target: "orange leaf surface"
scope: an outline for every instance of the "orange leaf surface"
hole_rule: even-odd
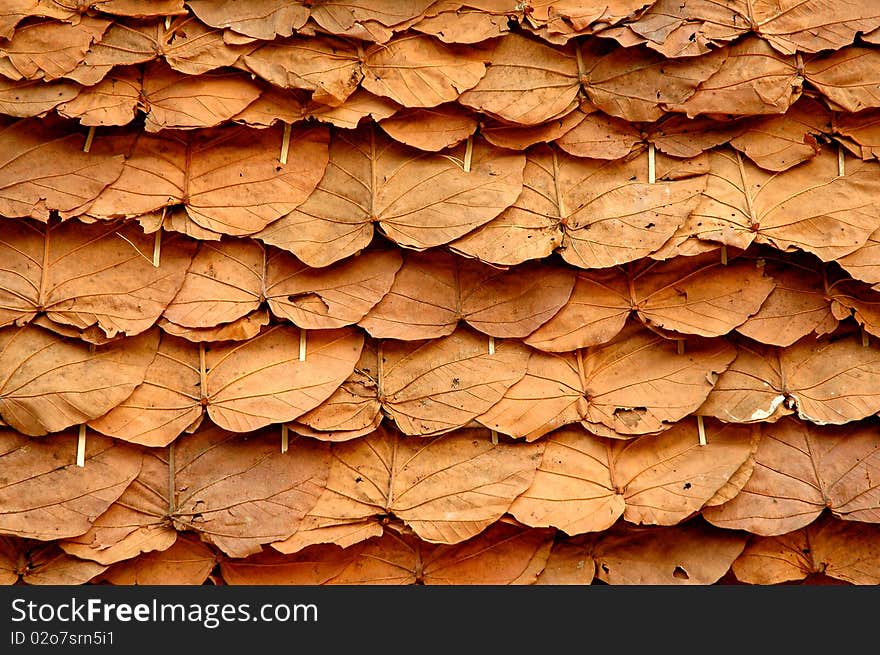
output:
[[[205,582],[217,562],[217,557],[212,549],[204,543],[191,537],[179,535],[173,545],[164,551],[152,551],[112,565],[98,577],[98,581],[119,585],[200,585]]]
[[[93,351],[83,342],[56,336],[40,327],[0,328],[0,415],[6,424],[25,434],[34,436],[59,431],[101,416],[125,400],[144,379],[150,364],[156,355],[159,333],[157,328],[138,335],[95,347]]]
[[[625,329],[611,341],[604,345],[562,354],[532,353],[525,376],[505,393],[504,398],[478,419],[481,424],[509,435],[533,440],[561,426],[579,422],[590,431],[621,437],[663,431],[699,407],[713,387],[714,375],[725,371],[736,355],[736,349],[721,340],[689,339],[684,354],[678,353],[675,343],[634,325]]]
[[[880,436],[873,425],[852,425],[836,427],[817,427],[793,418],[784,418],[774,424],[765,426],[757,452],[754,472],[739,494],[724,504],[702,510],[703,516],[714,525],[732,530],[744,530],[764,536],[782,535],[809,525],[827,508],[836,516],[851,521],[869,523],[879,523],[878,502],[880,488],[874,475],[880,460]]]
[[[308,5],[297,3],[292,3],[287,0],[251,0],[247,3],[243,4],[234,0],[188,0],[187,5],[201,21],[216,28],[227,28],[241,34],[261,40],[269,41],[278,36],[288,36],[305,25],[309,15]]]
[[[531,527],[555,527],[570,535],[607,530],[621,517],[630,523],[656,525],[675,525],[694,514],[723,487],[746,461],[757,443],[749,428],[728,426],[712,423],[706,426],[706,446],[699,445],[696,421],[685,419],[660,435],[650,435],[627,441],[596,437],[579,428],[564,428],[539,441],[546,444],[541,463],[530,487],[517,497],[509,511],[518,520]]]
[[[0,584],[11,585],[19,582],[30,585],[79,585],[87,583],[107,568],[97,563],[73,557],[62,552],[56,542],[46,543],[8,537],[0,537]]]
[[[832,104],[832,109],[839,109],[849,112],[857,112],[864,109],[880,106],[880,93],[878,87],[880,80],[877,64],[880,59],[880,54],[876,49],[868,47],[852,46],[831,53],[826,56],[819,55],[812,58],[805,63],[803,76],[805,80],[827,98]]]
[[[510,271],[500,270],[446,253],[409,253],[388,294],[373,307],[359,323],[374,337],[409,340],[428,339],[451,334],[461,320],[482,332],[497,337],[525,337],[551,317],[568,301],[576,278],[573,272],[562,267],[539,263],[528,263]]]
[[[75,25],[53,20],[39,21],[18,27],[12,37],[2,48],[3,53],[8,59],[19,76],[12,79],[42,79],[49,81],[62,77],[71,71],[81,62],[92,43],[99,40],[111,21],[82,15]]]
[[[422,108],[405,109],[379,122],[380,127],[395,140],[418,149],[435,152],[454,146],[471,136],[477,129],[477,119],[469,113],[465,113],[454,105],[443,105],[435,108],[421,109]]]
[[[300,526],[300,531],[361,522],[368,519],[392,516],[400,520],[422,540],[434,543],[456,544],[477,535],[503,516],[515,498],[530,486],[543,449],[543,444],[492,444],[487,430],[462,430],[431,438],[405,437],[394,431],[380,428],[369,436],[330,446],[333,460],[325,490]],[[282,552],[287,552],[284,541],[272,545]]]
[[[77,435],[73,430],[39,439],[30,439],[9,429],[0,429],[0,460],[4,472],[0,486],[0,504],[4,508],[0,518],[0,533],[48,541],[80,535],[87,531],[95,519],[120,497],[141,470],[141,454],[134,448],[95,434],[87,436],[84,467],[76,466]]]
[[[42,313],[50,320],[82,330],[97,325],[107,337],[139,334],[154,324],[180,287],[181,279],[195,252],[196,242],[187,239],[171,237],[164,240],[160,266],[155,267],[144,253],[152,253],[153,239],[145,236],[137,226],[114,223],[95,223],[90,225],[72,221],[45,225],[6,218],[0,243],[0,325],[23,325]]]
[[[837,520],[825,517],[802,529],[778,536],[753,539],[733,564],[732,569],[737,579],[750,584],[770,585],[805,579],[812,574],[819,573],[857,585],[880,585],[880,526]]]
[[[205,540],[232,557],[244,557],[259,551],[262,544],[286,538],[296,530],[302,518],[316,502],[325,483],[330,460],[327,444],[303,439],[293,442],[287,454],[280,451],[277,431],[265,431],[242,438],[212,425],[178,440],[166,449],[154,449],[146,453],[141,473],[119,500],[94,521],[87,533],[62,543],[65,552],[107,564],[132,558],[142,552],[168,549],[176,542],[178,531],[195,531]]]

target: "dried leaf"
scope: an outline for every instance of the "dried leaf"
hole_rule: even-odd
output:
[[[139,473],[141,466],[141,454],[133,448],[99,435],[87,435],[84,467],[76,466],[77,434],[73,431],[51,435],[41,439],[30,439],[9,429],[0,430],[0,458],[4,472],[0,489],[0,503],[4,509],[0,517],[0,533],[48,541],[81,535],[89,529],[93,521],[118,499]]]
[[[350,255],[366,246],[373,237],[372,222],[378,222],[386,235],[402,246],[422,249],[444,244],[489,221],[514,202],[522,187],[522,172],[526,158],[521,154],[497,149],[480,141],[474,141],[472,164],[469,173],[463,170],[465,145],[461,145],[445,153],[431,154],[421,152],[390,140],[374,128],[366,127],[349,134],[334,133],[327,173],[315,191],[303,205],[255,236],[262,241],[289,251],[310,266],[321,267]]]
[[[568,113],[575,102],[580,86],[577,61],[572,47],[556,48],[518,34],[510,34],[502,37],[487,56],[491,64],[482,79],[471,89],[460,95],[459,103],[473,109],[512,123],[523,125],[537,125]]]
[[[587,157],[597,159],[621,159],[627,156],[642,139],[640,132],[628,122],[597,112],[592,112],[584,117],[580,123],[560,137],[555,142],[562,150],[577,157]]]
[[[136,336],[95,347],[94,352],[83,342],[58,337],[40,328],[27,326],[0,328],[0,413],[5,423],[22,433],[33,436],[59,431],[101,416],[127,398],[143,380],[149,366],[156,354],[159,334],[158,329],[152,329]]]
[[[89,532],[62,543],[65,552],[107,564],[128,559],[140,553],[171,548],[177,538],[177,531],[195,530],[202,538],[232,557],[245,557],[259,551],[262,544],[286,538],[297,529],[300,521],[316,502],[325,484],[330,461],[328,444],[303,439],[291,444],[289,453],[280,453],[277,431],[263,431],[244,438],[211,426],[178,440],[170,448],[146,452],[141,473],[119,500],[94,521]]]
[[[157,61],[151,63],[145,68],[143,80],[143,100],[147,107],[145,128],[146,132],[157,132],[166,129],[190,129],[214,127],[231,119],[243,110],[260,95],[261,88],[248,78],[235,72],[213,72],[195,76],[176,72],[165,64]]]
[[[341,105],[334,107],[313,102],[308,106],[307,117],[343,129],[355,129],[363,119],[368,117],[375,121],[379,121],[392,115],[401,109],[399,105],[387,98],[374,95],[362,89],[358,89]]]
[[[154,324],[179,288],[182,276],[195,251],[196,243],[187,239],[171,237],[164,240],[160,266],[155,267],[145,254],[152,252],[153,241],[135,226],[116,223],[96,223],[89,225],[73,221],[42,225],[18,220],[6,219],[0,242],[0,258],[5,263],[0,270],[0,326],[28,323],[42,312],[49,320],[84,330],[97,325],[109,339],[121,333],[130,336],[143,332]]]
[[[230,341],[244,341],[255,337],[270,320],[269,312],[265,310],[257,310],[240,319],[212,328],[185,328],[160,318],[158,324],[164,332],[196,343],[203,342]]]
[[[494,145],[515,150],[524,150],[529,147],[541,143],[546,143],[558,139],[581,122],[586,114],[595,111],[584,101],[580,107],[558,118],[533,126],[527,126],[515,125],[491,119],[486,119],[481,122],[480,134],[488,141]]]
[[[878,51],[870,47],[852,46],[824,55],[815,56],[806,62],[804,68],[804,79],[826,97],[832,103],[832,109],[838,109],[849,112],[857,112],[863,109],[880,106],[880,94],[878,88],[880,81],[877,71]]]
[[[722,340],[689,339],[684,354],[679,354],[675,343],[644,329],[633,326],[625,329],[609,343],[591,349],[562,354],[548,354],[538,351],[532,354],[525,377],[507,391],[504,398],[478,419],[481,424],[509,435],[533,440],[565,424],[580,422],[589,430],[603,434],[609,431],[620,436],[654,433],[667,429],[700,406],[713,387],[713,374],[724,372],[736,355],[736,349]]]
[[[408,255],[388,294],[371,309],[359,324],[375,337],[409,340],[430,339],[451,334],[460,321],[464,321],[476,329],[495,337],[525,337],[555,314],[568,300],[575,282],[575,273],[561,267],[538,263],[529,263],[510,271],[500,270],[450,254],[429,252]]]
[[[380,127],[395,140],[418,149],[435,152],[455,146],[474,134],[477,127],[477,121],[475,117],[458,109],[453,105],[444,105],[435,108],[423,109],[419,108],[402,110],[394,115],[379,122]]]
[[[51,20],[34,22],[18,27],[12,37],[3,47],[3,53],[9,60],[18,76],[12,79],[41,79],[49,81],[63,77],[77,66],[83,59],[91,44],[99,39],[111,23],[107,20],[95,18],[86,15],[79,18],[75,25]]]
[[[826,517],[802,529],[778,536],[753,539],[733,564],[732,570],[738,580],[751,584],[770,585],[805,579],[812,574],[821,573],[835,579],[858,585],[880,585],[880,527],[862,523],[842,521]]]
[[[597,47],[585,47],[582,52],[584,67],[583,84],[590,101],[607,114],[631,121],[654,121],[662,117],[665,106],[679,105],[695,94],[699,85],[716,73],[725,61],[724,54],[712,53],[703,56],[671,60],[643,47],[621,48],[599,42]],[[659,79],[664,80],[661,86],[655,82]]]
[[[103,192],[89,210],[92,215],[103,218],[143,215],[171,205],[184,203],[189,217],[201,227],[216,232],[238,236],[254,233],[297,207],[309,196],[322,175],[327,159],[328,129],[323,127],[297,128],[292,131],[290,143],[291,155],[287,164],[280,164],[277,157],[281,141],[281,130],[258,130],[236,126],[171,135],[140,134],[119,178]]]
[[[462,427],[488,410],[500,400],[507,390],[523,377],[532,351],[516,340],[506,340],[496,343],[494,353],[489,353],[486,339],[463,327],[445,337],[416,342],[385,341],[380,352],[379,397],[387,414],[404,434],[437,435]]]
[[[577,283],[567,304],[545,324],[527,337],[524,342],[538,349],[556,352],[573,350],[605,343],[622,329],[626,319],[631,313],[648,326],[681,333],[712,337],[724,335],[743,323],[749,316],[757,312],[774,288],[773,281],[749,260],[739,259],[723,264],[714,253],[692,257],[681,257],[659,263],[647,261],[629,265],[627,271],[616,269],[579,274]]]
[[[179,535],[173,545],[164,551],[154,551],[145,553],[132,559],[116,563],[98,576],[97,581],[118,585],[203,585],[217,562],[215,552],[204,543],[191,537]]]
[[[435,0],[411,0],[403,4],[397,0],[323,0],[310,7],[311,18],[331,34],[346,34],[367,40],[383,42],[391,38],[393,31],[387,28],[405,29],[406,24],[419,19]]]
[[[598,579],[613,585],[707,585],[716,583],[729,569],[746,545],[747,536],[733,531],[723,531],[697,523],[663,528],[634,528],[614,530],[603,535],[592,551]]]
[[[854,251],[837,259],[837,263],[854,278],[877,286],[880,282],[880,259],[878,255],[880,251],[880,227],[871,234],[866,242]]]
[[[544,446],[533,444],[501,444],[493,445],[486,430],[463,430],[432,438],[403,437],[397,432],[381,428],[369,436],[331,446],[333,461],[325,489],[318,501],[302,521],[300,531],[357,523],[372,518],[395,517],[415,532],[420,539],[432,543],[456,544],[479,534],[503,516],[515,498],[530,486]],[[272,546],[283,552],[289,552],[282,541]]]
[[[44,115],[56,107],[75,98],[82,91],[80,85],[62,80],[47,83],[39,80],[12,81],[0,75],[0,112],[8,117],[27,118]]]
[[[244,68],[258,75],[275,86],[310,91],[315,102],[338,107],[351,96],[363,79],[359,50],[348,41],[327,36],[313,37],[295,36],[287,39],[268,42],[243,57],[240,63]]]
[[[213,27],[222,29],[227,28],[241,34],[269,42],[277,36],[285,37],[304,26],[309,16],[309,7],[305,4],[291,3],[286,0],[252,0],[247,3],[225,0],[218,2],[214,0],[188,0],[187,5],[200,20]]]
[[[595,577],[596,569],[594,560],[578,545],[563,541],[559,541],[554,544],[545,567],[539,575],[535,584],[540,585],[591,585]]]
[[[410,33],[383,44],[374,45],[364,51],[362,87],[376,95],[388,97],[405,107],[433,107],[456,100],[465,91],[474,87],[486,73],[487,64],[483,61],[484,55],[476,48],[463,48],[445,44],[429,36],[416,33]]]
[[[824,261],[835,259],[854,251],[865,243],[880,221],[880,210],[872,200],[875,175],[873,164],[859,162],[848,168],[846,176],[839,176],[837,155],[826,150],[804,163],[781,173],[767,173],[729,149],[717,149],[710,154],[710,173],[702,200],[673,240],[680,244],[688,237],[718,242],[744,249],[753,242],[767,244],[781,251],[803,250],[811,252]]]
[[[656,525],[674,525],[692,516],[725,484],[750,456],[754,439],[749,428],[709,423],[706,427],[706,446],[699,445],[696,421],[686,419],[660,435],[650,435],[627,441],[596,437],[579,428],[563,428],[540,441],[546,445],[541,463],[530,487],[513,502],[510,512],[516,519],[531,527],[554,527],[570,535],[607,530],[621,517],[630,523]]]
[[[79,559],[63,553],[55,542],[44,543],[9,537],[0,537],[0,584],[11,585],[19,582],[30,585],[64,585],[68,586],[85,584],[107,568],[97,563]]]
[[[0,123],[0,189],[0,215],[8,217],[31,217],[47,221],[52,210],[57,210],[63,219],[85,212],[104,189],[120,177],[124,160],[123,155],[96,148],[95,152],[83,153],[85,134],[67,131],[63,126],[32,119]]]
[[[65,117],[78,119],[82,126],[99,126],[126,125],[136,118],[142,84],[139,71],[130,67],[122,67],[111,72],[101,81],[92,87],[85,88],[73,99],[59,104],[57,108],[58,114]]]
[[[784,418],[774,424],[765,426],[757,452],[754,472],[740,493],[729,502],[702,511],[703,516],[714,525],[728,529],[744,530],[764,536],[782,535],[809,525],[827,508],[837,517],[857,522],[878,523],[880,519],[877,508],[880,488],[871,473],[876,470],[880,449],[880,437],[875,426],[857,424],[838,427],[817,427],[793,418]]]
[[[299,360],[299,330],[285,326],[272,326],[247,341],[198,346],[168,335],[163,335],[156,359],[147,371],[145,380],[126,400],[90,425],[105,434],[145,445],[167,445],[205,412],[219,426],[234,432],[248,432],[271,424],[290,421],[317,406],[334,392],[351,373],[359,357],[364,337],[350,329],[314,331],[308,334],[306,361]]]

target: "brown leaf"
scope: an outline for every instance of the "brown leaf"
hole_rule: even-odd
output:
[[[247,341],[195,346],[190,342],[164,334],[156,358],[147,371],[145,380],[129,397],[90,425],[105,434],[145,445],[167,445],[205,412],[219,426],[234,432],[248,432],[271,424],[290,421],[317,406],[334,392],[352,371],[359,357],[364,336],[350,329],[313,331],[308,334],[306,360],[299,360],[299,330],[286,326],[272,326]]]
[[[474,87],[486,73],[487,64],[483,61],[485,56],[477,49],[444,44],[429,36],[416,33],[408,33],[387,43],[374,45],[364,51],[362,87],[376,95],[388,97],[405,107],[433,107],[456,100],[465,91]]]
[[[306,37],[294,36],[287,39],[267,42],[242,58],[240,65],[278,87],[310,91],[315,102],[336,107],[346,101],[358,87],[363,78],[359,50],[349,41],[327,36]]]
[[[68,218],[85,212],[104,189],[119,178],[123,168],[124,158],[122,154],[96,148],[95,152],[83,153],[85,135],[65,129],[63,125],[32,119],[0,122],[0,186],[0,214],[7,217],[31,217],[47,221],[52,210],[57,210],[62,218]]]
[[[716,60],[722,58],[723,64],[701,81],[695,92],[683,101],[673,101],[664,104],[668,111],[685,113],[690,117],[702,114],[716,114],[726,116],[773,114],[784,113],[800,97],[802,79],[794,56],[782,55],[772,49],[766,41],[756,36],[752,36],[739,40],[716,53],[704,55],[696,59]]]
[[[673,163],[664,159],[657,167],[656,184],[648,183],[648,159],[644,152],[623,162],[579,158],[548,148],[540,148],[529,152],[529,166],[525,174],[523,192],[511,207],[494,221],[455,243],[455,250],[497,264],[519,263],[525,258],[544,258],[559,241],[559,230],[563,231],[561,253],[564,261],[581,268],[604,268],[642,258],[661,247],[687,219],[699,200],[706,181],[698,162]]]
[[[74,431],[51,435],[41,439],[30,439],[11,430],[1,429],[0,434],[0,458],[3,470],[0,503],[4,509],[0,517],[0,532],[45,541],[77,536],[87,531],[94,520],[116,501],[138,474],[141,467],[141,453],[129,446],[95,434],[87,435],[84,467],[76,466],[77,436]]]
[[[73,557],[62,552],[56,542],[44,543],[10,537],[0,537],[0,584],[11,585],[19,582],[30,585],[60,585],[69,586],[86,584],[107,568],[97,563]]]
[[[12,81],[0,75],[0,112],[7,116],[21,118],[28,118],[44,115],[56,107],[75,98],[83,88],[77,84],[62,80],[47,83],[39,80],[32,80]]]
[[[220,561],[220,568],[223,581],[229,585],[322,585],[341,573],[345,567],[352,563],[364,548],[361,542],[349,548],[344,549],[334,545],[314,545],[297,552],[293,555],[283,555],[270,549],[265,549],[261,552],[243,559],[224,559]]]
[[[309,16],[309,8],[306,4],[291,3],[286,0],[252,0],[244,5],[234,0],[224,0],[220,2],[213,0],[188,0],[187,5],[200,20],[213,27],[222,29],[227,28],[241,34],[265,41],[271,40],[278,36],[285,37],[304,26]]]
[[[145,128],[146,132],[156,132],[166,129],[190,129],[214,127],[229,120],[238,114],[260,95],[260,87],[248,78],[236,72],[211,72],[196,76],[176,72],[163,63],[156,61],[147,65],[144,71],[142,95],[147,109]]]
[[[171,16],[179,14],[185,14],[184,0],[92,0],[89,6],[103,13],[121,16],[143,17],[160,16]]]
[[[387,414],[404,434],[437,435],[462,427],[488,410],[500,400],[507,390],[523,377],[532,351],[516,340],[505,340],[495,344],[495,353],[489,354],[486,339],[463,326],[448,336],[424,341],[407,342],[390,340],[383,343],[379,356],[379,397]]]
[[[482,79],[471,89],[462,94],[459,100],[461,104],[508,122],[523,125],[536,125],[565,115],[573,108],[580,86],[577,61],[573,48],[556,48],[518,34],[509,34],[500,38],[486,57],[491,64]]]
[[[749,126],[749,118],[743,118],[723,121],[704,116],[689,117],[677,114],[670,114],[650,127],[646,140],[655,145],[658,150],[670,156],[685,158],[695,157],[708,150],[728,142],[745,131]]]
[[[584,117],[580,123],[554,141],[562,150],[577,157],[587,157],[597,159],[621,159],[627,156],[642,139],[640,132],[628,122],[597,112],[592,112]]]
[[[130,336],[143,332],[155,323],[178,289],[196,248],[194,241],[173,236],[164,240],[160,265],[156,268],[144,253],[152,253],[153,239],[146,237],[138,227],[119,223],[96,223],[89,225],[74,221],[43,225],[6,218],[0,242],[0,258],[5,263],[0,270],[0,326],[28,323],[43,312],[49,320],[84,330],[97,325],[109,339],[121,333]]]
[[[380,97],[359,88],[344,103],[335,107],[313,102],[309,105],[306,117],[344,129],[356,129],[363,118],[369,117],[374,121],[378,121],[390,116],[400,110],[400,106],[388,98]]]
[[[89,210],[92,215],[104,218],[139,215],[184,202],[188,216],[201,227],[216,232],[238,236],[254,233],[297,207],[309,196],[322,175],[327,160],[328,130],[322,127],[297,128],[292,131],[290,142],[291,157],[285,165],[278,161],[282,130],[259,130],[236,126],[171,135],[140,134],[119,178],[103,192]]]
[[[137,115],[138,103],[142,86],[140,71],[132,67],[121,67],[112,71],[103,79],[94,86],[85,88],[73,99],[59,104],[57,108],[58,114],[65,117],[78,119],[81,125],[92,126],[126,125],[134,120]]]
[[[555,527],[569,535],[607,530],[621,517],[630,523],[656,525],[674,525],[692,516],[720,489],[745,462],[751,453],[754,439],[749,428],[709,423],[706,427],[707,445],[700,446],[696,421],[686,419],[660,435],[650,435],[628,441],[600,438],[575,427],[561,429],[540,441],[546,445],[541,463],[530,487],[513,502],[510,512],[516,519],[532,527]]]
[[[880,94],[877,89],[880,84],[877,63],[880,54],[875,48],[856,46],[851,46],[826,55],[818,55],[808,60],[804,67],[804,79],[826,97],[834,109],[850,112],[857,112],[863,109],[880,106]]]
[[[838,427],[819,427],[791,418],[784,418],[774,424],[765,426],[757,452],[754,472],[740,493],[729,502],[702,510],[703,516],[714,525],[728,529],[743,530],[765,536],[782,535],[809,525],[827,508],[837,517],[857,522],[878,523],[880,519],[877,508],[880,488],[872,476],[880,456],[880,437],[875,426],[856,424]]]
[[[628,528],[614,529],[602,535],[591,551],[596,564],[597,579],[612,585],[710,585],[718,581],[729,569],[746,545],[747,536],[736,532],[719,530],[696,523],[662,528]]]
[[[723,54],[711,53],[702,56],[670,60],[644,47],[622,48],[598,42],[594,48],[591,42],[582,51],[584,66],[583,84],[590,101],[607,114],[631,121],[654,121],[662,117],[665,106],[680,105],[693,95],[700,84],[716,73],[725,61]],[[662,79],[664,84],[657,86],[656,79]]]
[[[150,551],[132,559],[116,563],[98,576],[97,581],[118,585],[201,585],[205,582],[217,562],[217,558],[213,550],[203,542],[180,534],[173,545],[164,551]]]
[[[457,2],[450,2],[448,10],[441,11],[435,15],[425,17],[412,25],[412,30],[432,35],[446,43],[477,43],[503,35],[510,31],[507,16],[489,14],[483,7],[475,8],[461,5]],[[440,3],[434,3],[430,9],[434,12]]]
[[[259,97],[241,112],[232,118],[232,121],[254,127],[270,127],[280,122],[292,125],[305,119],[307,102],[303,92],[282,89],[265,85]]]
[[[418,149],[435,152],[457,145],[472,135],[476,130],[478,124],[476,118],[453,105],[443,105],[435,108],[421,109],[422,108],[405,109],[379,122],[380,127],[395,140]]]
[[[377,42],[384,42],[391,38],[393,31],[387,28],[405,29],[406,25],[419,19],[435,0],[411,0],[403,4],[397,0],[323,0],[310,7],[311,18],[331,34],[343,34]]]
[[[395,517],[415,532],[421,540],[434,543],[457,544],[482,532],[505,514],[515,498],[530,486],[544,446],[533,444],[492,444],[487,430],[462,430],[431,438],[404,437],[395,431],[381,428],[369,436],[331,446],[333,461],[325,489],[318,501],[301,523],[300,531],[356,523],[373,518]],[[283,552],[289,552],[282,541],[272,546]]]
[[[149,366],[156,354],[159,333],[156,329],[90,349],[85,343],[71,339],[60,338],[40,328],[27,326],[0,328],[0,413],[5,423],[22,433],[34,436],[59,431],[101,416],[127,398],[143,380]]]
[[[582,102],[580,107],[558,118],[532,126],[520,126],[489,118],[481,122],[480,134],[488,141],[494,145],[515,150],[524,150],[531,146],[556,140],[582,122],[585,115],[595,110],[586,102]]]
[[[877,286],[880,282],[880,259],[878,255],[880,251],[880,227],[870,235],[865,243],[855,250],[837,259],[837,263],[854,278]]]
[[[858,162],[849,166],[845,176],[838,176],[838,157],[827,149],[811,159],[782,173],[766,172],[727,148],[714,150],[710,155],[710,172],[702,200],[673,240],[681,244],[688,237],[718,242],[744,249],[753,242],[767,244],[781,251],[802,250],[812,252],[825,262],[852,252],[865,243],[880,221],[880,210],[872,200],[875,175],[873,164]]]
[[[561,267],[539,263],[529,263],[510,271],[500,270],[446,253],[409,253],[388,294],[373,307],[359,323],[374,337],[409,340],[430,339],[451,334],[461,320],[482,332],[497,337],[525,337],[555,314],[569,298],[575,281],[574,272]]]
[[[581,546],[563,541],[559,541],[554,544],[546,565],[539,575],[535,584],[540,585],[591,585],[595,577],[596,569],[594,560],[589,556]]]
[[[654,433],[667,429],[700,406],[713,387],[713,375],[724,371],[736,356],[736,349],[723,340],[689,339],[684,354],[679,354],[675,344],[647,330],[632,326],[625,329],[609,343],[594,348],[561,354],[548,354],[538,351],[532,354],[525,377],[506,392],[504,398],[478,419],[481,424],[509,435],[534,440],[562,425],[579,422],[590,431],[622,436]]]
[[[812,574],[821,573],[836,579],[859,585],[880,585],[880,526],[836,520],[829,517],[825,517],[802,529],[778,536],[753,539],[733,564],[732,569],[737,579],[750,584],[770,585],[805,579]]]
[[[231,44],[226,42],[224,29],[211,29],[193,18],[186,16],[171,21],[159,37],[160,51],[166,62],[176,71],[190,75],[199,75],[221,68],[234,65],[238,59],[253,50],[255,46],[248,44]]]
[[[19,76],[12,79],[42,79],[48,81],[63,77],[77,66],[83,59],[91,44],[99,39],[112,22],[88,16],[81,16],[75,25],[51,20],[39,21],[18,27],[12,37],[3,47],[3,53],[8,59]]]
[[[832,117],[832,132],[839,135],[838,140],[844,147],[848,147],[852,150],[854,155],[866,160],[877,158],[880,153],[880,109],[869,109],[855,113],[847,112],[834,113]]]
[[[302,206],[256,235],[262,241],[290,251],[309,266],[321,267],[350,255],[366,246],[373,237],[372,223],[377,221],[387,236],[402,246],[422,249],[444,244],[489,221],[514,202],[522,187],[522,172],[526,158],[521,154],[498,149],[479,141],[474,142],[471,170],[463,171],[466,146],[461,145],[445,153],[427,154],[390,140],[375,128],[365,127],[349,134],[334,132],[330,163],[316,190]]]
[[[196,343],[203,342],[230,341],[244,341],[255,337],[270,321],[269,311],[265,310],[258,310],[236,320],[213,328],[188,328],[177,325],[160,317],[158,324],[164,332]]]
[[[724,265],[714,253],[690,257],[681,257],[659,263],[646,261],[629,265],[628,270],[614,269],[580,274],[568,303],[546,323],[526,338],[525,343],[537,348],[556,352],[573,350],[607,342],[622,328],[626,319],[631,313],[648,326],[681,333],[712,337],[725,335],[757,312],[774,288],[773,281],[749,260],[739,258]]]
[[[262,544],[286,538],[297,529],[300,521],[316,502],[326,481],[330,458],[328,444],[302,439],[293,442],[288,453],[281,453],[277,431],[262,431],[243,438],[212,426],[178,440],[166,449],[154,449],[146,453],[141,473],[119,500],[93,522],[91,529],[80,537],[63,542],[65,552],[107,564],[131,558],[140,553],[170,548],[177,538],[177,531],[196,531],[205,540],[232,557],[244,557],[259,551]]]

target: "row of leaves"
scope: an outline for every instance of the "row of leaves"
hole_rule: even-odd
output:
[[[249,236],[292,253],[307,265],[321,268],[366,248],[378,229],[401,247],[420,250],[445,245],[459,253],[498,265],[511,265],[559,253],[567,263],[580,268],[605,268],[647,257],[661,259],[728,246],[745,250],[752,243],[770,245],[782,251],[805,250],[825,261],[837,260],[859,280],[880,283],[875,254],[880,228],[880,205],[875,200],[878,164],[845,157],[826,148],[813,158],[782,172],[765,171],[728,146],[719,146],[689,159],[679,159],[643,150],[618,161],[577,157],[542,143],[522,152],[495,147],[478,138],[441,153],[426,153],[392,141],[371,124],[350,132],[322,127],[293,129],[288,164],[278,162],[279,133],[236,127],[159,136],[127,131],[94,140],[88,153],[82,151],[83,134],[63,132],[27,119],[10,124],[0,135],[8,160],[0,169],[0,214],[11,217],[30,216],[46,221],[54,214],[94,221],[136,217],[148,232],[171,229],[202,240],[219,240],[222,235]]]
[[[429,436],[476,424],[516,438],[536,439],[563,425],[579,423],[596,434],[620,438],[665,431],[692,412],[736,423],[747,423],[792,414],[816,424],[846,424],[880,412],[880,347],[850,321],[822,339],[810,334],[782,348],[738,336],[670,338],[626,317],[629,309],[580,331],[586,335],[593,327],[613,335],[600,344],[553,352],[536,349],[515,338],[494,339],[461,324],[446,336],[418,340],[374,339],[355,327],[305,331],[281,322],[256,327],[255,334],[241,341],[194,342],[154,328],[97,346],[32,325],[0,328],[0,419],[25,435],[42,435],[84,423],[107,435],[146,445],[166,445],[197,426],[205,416],[228,431],[247,432],[272,424],[285,424],[303,434],[333,441],[355,438],[371,431],[386,417],[406,434]],[[756,328],[767,330],[789,320],[783,314]],[[406,320],[394,313],[391,328],[407,328]],[[796,315],[800,310],[796,292],[787,311]],[[560,325],[577,326],[580,319],[574,316]],[[839,320],[824,310],[834,325]]]
[[[741,546],[749,535],[779,537],[822,524],[823,516],[845,524],[867,526],[876,547],[880,514],[880,483],[874,474],[880,461],[880,433],[876,420],[840,427],[816,426],[790,417],[745,427],[705,420],[705,445],[699,444],[697,420],[681,421],[673,430],[628,441],[597,437],[578,427],[559,430],[541,442],[492,441],[486,429],[464,429],[426,440],[381,428],[357,440],[334,444],[298,437],[282,453],[278,430],[263,430],[241,436],[208,425],[166,448],[145,449],[95,435],[88,436],[84,468],[71,462],[77,439],[74,432],[33,439],[7,430],[0,433],[5,469],[0,534],[55,543],[67,554],[108,566],[153,551],[166,551],[183,535],[194,533],[230,558],[249,557],[267,549],[291,555],[325,543],[347,548],[381,536],[392,523],[428,544],[459,545],[493,530],[499,521],[515,522],[533,533],[554,529],[569,537],[604,538],[616,525],[666,527],[686,524],[696,516],[715,527],[736,532]]]
[[[246,558],[230,558],[191,534],[181,533],[168,549],[148,552],[109,566],[72,556],[60,549],[57,543],[0,536],[0,584],[60,585],[99,584],[134,585],[330,585],[383,584],[486,585],[519,584],[588,585],[833,584],[875,585],[880,583],[880,530],[878,526],[824,517],[806,527],[778,537],[744,536],[736,531],[714,528],[696,519],[675,527],[636,528],[621,523],[600,534],[573,538],[546,529],[523,529],[508,521],[501,521],[461,545],[439,545],[421,541],[392,523],[381,535],[343,549],[334,545],[313,545],[289,556],[270,549]]]
[[[408,33],[387,44],[369,46],[333,37],[301,36],[265,43],[229,46],[197,22],[165,34],[161,23],[132,25],[84,22],[65,28],[46,23],[45,28],[67,29],[80,47],[66,45],[62,36],[50,33],[25,37],[17,53],[15,38],[0,53],[1,112],[18,117],[41,116],[53,109],[86,125],[125,125],[141,110],[146,116],[146,130],[211,127],[232,120],[264,126],[279,120],[290,123],[309,117],[351,124],[352,113],[386,118],[400,111],[459,105],[511,126],[536,126],[564,118],[582,104],[628,122],[654,122],[667,115],[735,117],[785,113],[800,97],[815,96],[835,111],[854,112],[880,107],[876,71],[880,50],[874,45],[851,45],[828,55],[782,55],[758,37],[749,37],[695,58],[669,59],[641,46],[626,48],[604,39],[586,39],[564,46],[552,46],[518,33],[466,46],[447,45],[425,34]],[[45,44],[55,42],[59,51],[45,51]]]

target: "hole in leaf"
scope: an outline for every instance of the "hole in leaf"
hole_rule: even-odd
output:
[[[689,580],[689,576],[687,572],[680,566],[676,566],[673,572],[673,577],[677,579]]]

